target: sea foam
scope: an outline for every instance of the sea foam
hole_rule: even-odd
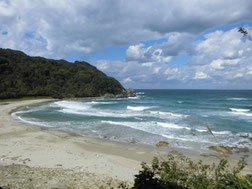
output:
[[[146,111],[147,113],[159,115],[163,115],[177,117],[188,117],[188,115],[184,115],[182,114],[169,112],[155,111]]]
[[[67,101],[58,101],[54,103],[56,105],[60,107],[71,109],[80,110],[84,110],[90,108],[91,106],[90,104],[81,102]]]
[[[218,135],[228,135],[233,133],[230,131],[213,131],[212,129],[212,133]],[[210,132],[208,130],[204,129],[194,129],[198,132],[207,132],[205,133]]]
[[[173,123],[169,123],[157,122],[156,124],[163,127],[167,128],[176,129],[185,129],[190,130],[190,128],[188,127],[184,127],[177,125]]]
[[[152,108],[151,107],[145,106],[127,106],[127,109],[137,111],[142,111],[148,109]]]
[[[249,112],[251,110],[249,109],[241,109],[235,108],[231,108],[229,109],[235,112]]]
[[[228,98],[228,100],[249,100],[246,98]]]
[[[140,97],[138,96],[134,96],[136,97],[128,97],[128,99],[140,99]]]
[[[252,117],[252,113],[238,112],[230,112],[231,114],[236,115],[250,117]]]
[[[229,113],[232,113],[230,114],[241,116],[252,117],[252,113],[248,112],[251,110],[249,109],[241,109],[235,108],[231,108],[229,109],[233,111]]]
[[[92,102],[87,102],[87,104],[95,105],[104,104],[116,104],[119,102],[109,102],[95,101],[90,101]]]

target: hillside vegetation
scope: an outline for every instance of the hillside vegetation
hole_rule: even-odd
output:
[[[119,82],[113,78],[107,76],[95,67],[85,62],[80,62],[70,63],[64,60],[55,60],[38,57],[30,57],[20,51],[16,51],[9,49],[0,49],[0,99],[11,98],[19,98],[25,96],[49,96],[54,98],[97,97],[102,96],[106,94],[119,95],[125,94],[125,90]]]

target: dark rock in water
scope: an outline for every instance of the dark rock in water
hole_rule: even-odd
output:
[[[247,141],[242,141],[237,144],[243,144],[241,145],[245,144],[249,144],[249,142]]]
[[[228,155],[233,154],[233,152],[236,153],[244,153],[249,152],[249,149],[245,147],[245,148],[232,147],[226,146],[210,146],[209,149],[222,153]]]
[[[246,146],[245,148],[234,148],[235,152],[238,153],[244,153],[249,152],[249,150]]]
[[[106,93],[103,97],[103,98],[108,99],[112,98],[116,98],[116,95],[110,93]]]
[[[246,139],[250,139],[248,140],[252,141],[252,137],[249,137],[249,135],[241,135],[239,136]]]
[[[101,97],[105,98],[120,98],[135,97],[136,95],[136,94],[134,90],[134,89],[131,88],[127,90],[123,90],[122,93],[118,94],[107,93]]]
[[[138,141],[134,138],[129,142],[132,144],[136,144],[137,142]]]
[[[109,93],[108,95],[108,93],[103,96],[105,98],[123,98],[132,97],[136,97],[136,93],[135,93],[134,89],[130,88],[127,90],[123,90],[123,92],[119,94],[113,95],[115,94],[111,94]]]
[[[160,141],[155,145],[158,147],[168,147],[169,143],[165,141]]]
[[[135,89],[130,88],[126,91],[127,93],[127,97],[135,97],[136,95],[135,91],[133,90]]]

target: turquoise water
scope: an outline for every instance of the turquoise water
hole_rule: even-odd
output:
[[[35,125],[56,129],[76,132],[80,134],[95,137],[104,138],[115,141],[128,142],[136,142],[141,144],[154,145],[161,140],[169,142],[171,146],[183,148],[193,149],[201,151],[207,151],[209,146],[218,144],[222,145],[252,148],[252,142],[248,139],[240,137],[248,135],[252,138],[252,91],[204,90],[137,90],[137,97],[122,99],[110,99],[88,100],[84,99],[72,100],[64,100],[36,105],[28,106],[12,115],[15,119]],[[213,137],[207,129],[206,124],[210,127],[214,135]]]

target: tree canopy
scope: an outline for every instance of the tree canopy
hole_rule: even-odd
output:
[[[95,67],[85,62],[76,61],[75,63],[71,63],[64,60],[54,60],[41,57],[31,57],[22,52],[9,49],[0,49],[0,99],[9,98],[17,98],[25,96],[49,96],[55,98],[93,97],[98,97],[107,94],[119,95],[125,92],[125,90],[119,82],[113,78],[107,76]]]

